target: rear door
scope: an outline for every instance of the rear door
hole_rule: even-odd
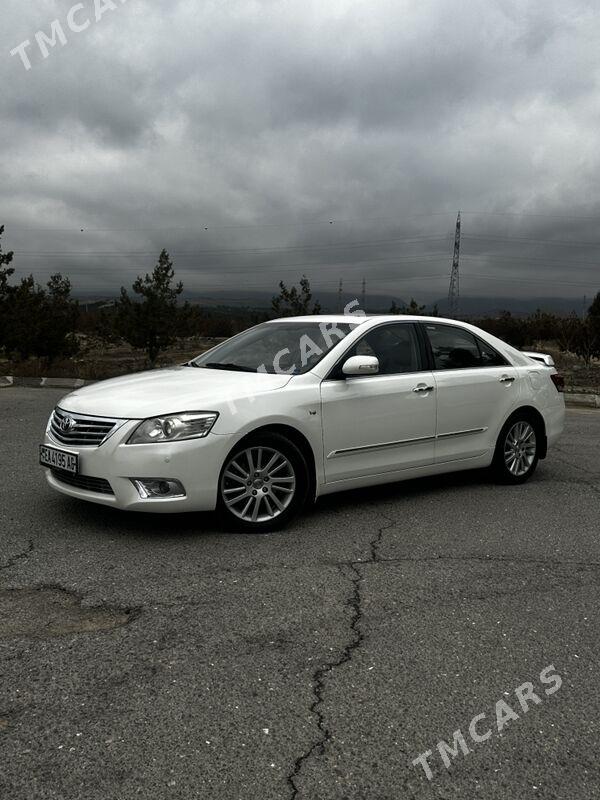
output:
[[[370,329],[354,346],[347,351],[327,378],[321,383],[322,415],[326,481],[330,482],[358,477],[375,475],[430,464],[434,461],[436,413],[436,402],[433,375],[425,363],[425,354],[415,324],[407,322],[383,324]],[[378,358],[380,367],[379,374],[345,378],[341,369],[343,363],[352,355],[370,355]]]
[[[508,363],[505,358],[487,343],[463,327],[446,323],[428,323],[421,323],[431,348],[437,397],[436,463],[477,457],[494,447],[499,428],[515,406],[519,390],[517,370]]]

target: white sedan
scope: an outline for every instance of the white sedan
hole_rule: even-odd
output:
[[[256,326],[224,342],[185,365],[112,379],[81,388],[63,399],[50,417],[40,455],[50,486],[66,495],[127,510],[159,512],[218,510],[228,525],[252,531],[266,531],[284,524],[316,497],[338,491],[459,470],[491,467],[500,481],[517,484],[527,480],[564,428],[563,382],[548,356],[525,354],[468,323],[427,317],[335,315],[277,319]]]

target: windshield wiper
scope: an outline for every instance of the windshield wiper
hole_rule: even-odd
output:
[[[209,362],[203,365],[199,365],[207,368],[227,370],[237,371],[244,372],[255,373],[258,371],[254,368],[248,367],[241,365],[233,363]]]

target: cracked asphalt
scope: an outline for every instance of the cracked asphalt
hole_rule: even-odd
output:
[[[396,800],[400,798],[597,798],[600,794],[599,742],[600,412],[569,410],[565,436],[526,486],[495,486],[484,474],[467,473],[327,497],[308,515],[281,533],[250,537],[219,532],[211,515],[163,516],[130,515],[60,497],[47,488],[37,464],[37,445],[59,391],[12,388],[0,390],[2,474],[0,557],[0,796],[11,800],[165,798],[292,800]],[[495,703],[503,698],[516,713],[499,735],[493,724],[490,738],[476,745],[468,736],[469,721],[479,713],[495,721]],[[435,746],[460,728],[467,738],[469,754],[458,753],[447,771]],[[542,700],[523,713],[513,691],[529,680]],[[560,690],[546,697],[538,674],[551,663],[562,678]],[[429,749],[432,780],[412,760]]]

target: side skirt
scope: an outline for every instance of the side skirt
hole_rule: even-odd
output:
[[[349,489],[361,488],[389,483],[399,482],[415,478],[473,469],[489,467],[492,463],[493,451],[487,451],[480,455],[472,458],[464,459],[381,473],[374,475],[360,477],[325,483],[318,487],[317,496],[321,496]]]

